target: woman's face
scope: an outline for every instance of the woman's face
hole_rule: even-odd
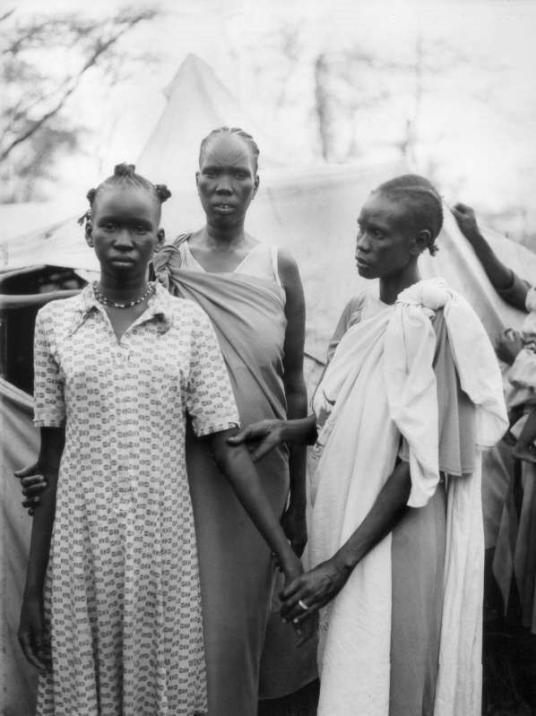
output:
[[[358,221],[359,228],[356,249],[356,263],[359,275],[365,278],[385,278],[401,272],[412,262],[417,258],[422,249],[420,244],[411,228],[411,223],[402,202],[397,202],[378,192],[372,193],[362,208]]]
[[[245,215],[258,187],[258,178],[254,158],[246,141],[239,137],[229,134],[217,135],[208,142],[200,162],[200,168],[196,175],[199,196],[209,224],[217,226],[228,227],[243,223]]]
[[[95,251],[103,270],[125,277],[145,273],[154,251],[164,241],[164,233],[159,229],[160,207],[156,198],[143,188],[135,189],[131,187],[110,186],[105,188],[97,195],[93,208],[91,221],[86,231],[86,240]]]

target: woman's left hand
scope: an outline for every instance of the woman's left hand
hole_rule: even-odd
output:
[[[285,621],[292,621],[293,624],[298,625],[336,597],[347,581],[350,572],[338,565],[331,559],[320,564],[312,570],[297,577],[281,592],[280,597],[282,602],[281,615]]]

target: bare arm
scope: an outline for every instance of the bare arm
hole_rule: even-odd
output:
[[[19,631],[19,641],[28,661],[39,669],[44,669],[46,665],[43,659],[42,622],[43,593],[44,583],[48,562],[52,531],[55,513],[57,480],[65,436],[64,428],[41,428],[41,444],[38,462],[39,470],[46,479],[47,484],[41,495],[40,508],[36,513],[33,520],[30,549]]]
[[[410,492],[411,485],[409,463],[401,461],[395,468],[380,492],[373,506],[368,514],[346,543],[342,546],[334,556],[335,562],[344,570],[350,573],[354,568],[370,551],[381,540],[396,526],[406,511],[406,507]]]
[[[528,290],[528,285],[522,280],[510,269],[501,262],[480,232],[473,209],[465,204],[459,203],[452,208],[452,212],[460,229],[473,248],[495,290],[509,303],[520,310],[526,310],[525,303]]]
[[[296,262],[288,255],[280,250],[279,255],[279,273],[286,295],[285,312],[287,320],[284,348],[284,371],[283,375],[288,419],[300,419],[307,415],[307,395],[303,372],[303,364],[305,329],[305,304],[301,279]],[[294,443],[289,445],[290,503],[282,521],[283,527],[297,555],[302,555],[307,539],[305,514],[306,506],[306,450],[303,444]]]
[[[396,466],[380,492],[375,502],[367,515],[351,536],[331,558],[296,579],[282,591],[284,602],[281,612],[283,617],[298,623],[328,603],[339,593],[353,570],[359,563],[400,521],[405,513],[411,486],[409,464],[401,461]],[[307,611],[300,605],[300,601],[308,606]]]
[[[261,481],[246,448],[242,445],[231,446],[227,440],[237,429],[231,429],[207,436],[217,466],[229,481],[240,501],[250,516],[257,528],[279,560],[280,565],[288,580],[292,579],[301,573],[302,569],[299,560],[291,548],[280,524],[262,487]]]

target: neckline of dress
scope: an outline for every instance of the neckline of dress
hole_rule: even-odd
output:
[[[198,260],[192,252],[189,243],[191,238],[188,238],[183,244],[190,256],[197,265],[204,273],[213,274],[232,274],[236,273],[249,257],[255,250],[262,246],[260,242],[253,247],[244,257],[234,269],[230,271],[210,271],[203,266]]]

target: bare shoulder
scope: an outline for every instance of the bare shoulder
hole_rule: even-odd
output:
[[[291,287],[295,286],[297,282],[301,285],[301,280],[298,265],[291,253],[284,249],[278,249],[278,269],[280,278],[284,287]]]

